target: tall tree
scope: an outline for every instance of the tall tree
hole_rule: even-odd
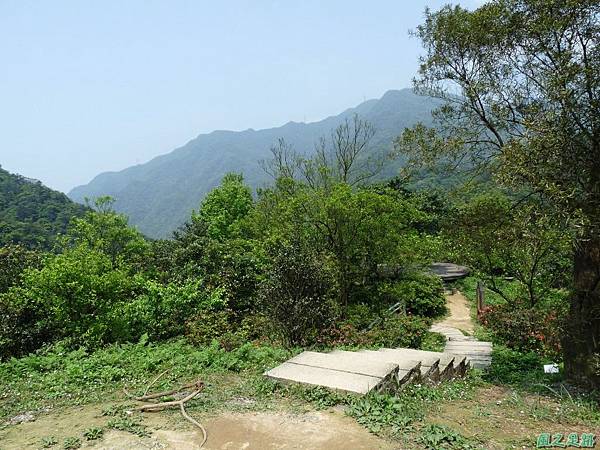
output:
[[[574,283],[564,357],[567,373],[572,379],[600,387],[600,46],[600,3],[596,0],[493,0],[473,11],[447,5],[436,12],[426,11],[426,21],[415,31],[426,49],[414,87],[420,92],[443,99],[446,103],[436,111],[437,128],[416,127],[404,133],[397,143],[400,151],[407,152],[413,162],[443,161],[476,169],[484,167],[493,172],[504,183],[527,187],[551,200],[567,215],[578,220],[578,234],[574,244]]]

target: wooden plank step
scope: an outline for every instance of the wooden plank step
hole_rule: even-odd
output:
[[[381,389],[387,380],[377,377],[357,374],[318,367],[313,367],[295,363],[285,362],[280,365],[266,372],[265,375],[269,378],[283,382],[295,382],[308,385],[321,386],[340,391],[361,394],[365,394],[374,389]]]

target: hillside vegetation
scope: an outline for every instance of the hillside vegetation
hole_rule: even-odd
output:
[[[147,162],[118,172],[104,173],[99,175],[87,185],[74,188],[68,195],[73,200],[83,202],[84,198],[109,195],[115,199],[114,209],[128,216],[132,224],[138,227],[147,236],[164,238],[186,221],[192,211],[209,191],[218,185],[223,176],[228,172],[241,173],[252,189],[273,181],[260,167],[260,160],[269,159],[271,155],[269,150],[279,139],[283,139],[301,153],[313,154],[320,138],[328,138],[332,130],[356,114],[373,124],[375,132],[369,150],[372,154],[391,150],[393,140],[405,128],[420,122],[431,123],[431,111],[437,104],[435,100],[415,95],[411,90],[389,91],[380,99],[367,101],[338,115],[313,123],[302,123],[290,122],[280,127],[262,130],[228,131],[217,131],[199,136],[178,149]],[[382,176],[394,176],[401,164],[402,159],[388,163]]]
[[[12,243],[19,243],[31,248],[49,249],[53,244],[58,234],[64,234],[71,219],[82,215],[87,208],[73,202],[64,194],[50,189],[41,184],[41,182],[10,173],[0,167],[0,245],[6,245]]]

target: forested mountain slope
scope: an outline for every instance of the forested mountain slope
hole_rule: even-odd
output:
[[[82,215],[86,208],[70,200],[65,194],[53,190],[45,186],[41,182],[8,172],[0,167],[0,245],[5,245],[9,243],[19,243],[32,248],[50,248],[57,234],[65,232],[67,226],[72,217]]]
[[[419,121],[429,122],[431,110],[435,104],[433,99],[415,95],[410,89],[389,91],[381,99],[369,100],[339,114],[314,123],[300,123],[290,122],[280,127],[261,130],[247,130],[239,132],[217,131],[199,136],[182,147],[143,164],[134,166],[121,171],[100,174],[88,184],[74,189],[69,193],[70,198],[80,203],[85,198],[111,194],[116,200],[115,209],[128,215],[132,224],[150,237],[165,237],[187,219],[192,209],[197,209],[203,196],[219,183],[224,174],[231,172],[241,172],[252,188],[268,182],[269,178],[260,167],[259,160],[269,158],[269,149],[279,138],[283,138],[298,151],[309,153],[313,151],[315,142],[321,137],[329,135],[332,130],[346,119],[356,114],[372,123],[377,131],[372,141],[373,151],[389,148],[394,137],[398,136],[404,128],[412,125]],[[394,175],[402,161],[397,161],[389,163],[384,175]]]

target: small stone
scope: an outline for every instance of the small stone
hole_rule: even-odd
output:
[[[35,420],[35,418],[31,412],[25,412],[25,413],[15,416],[9,420],[11,425],[15,425],[20,423],[24,423],[31,422]]]

